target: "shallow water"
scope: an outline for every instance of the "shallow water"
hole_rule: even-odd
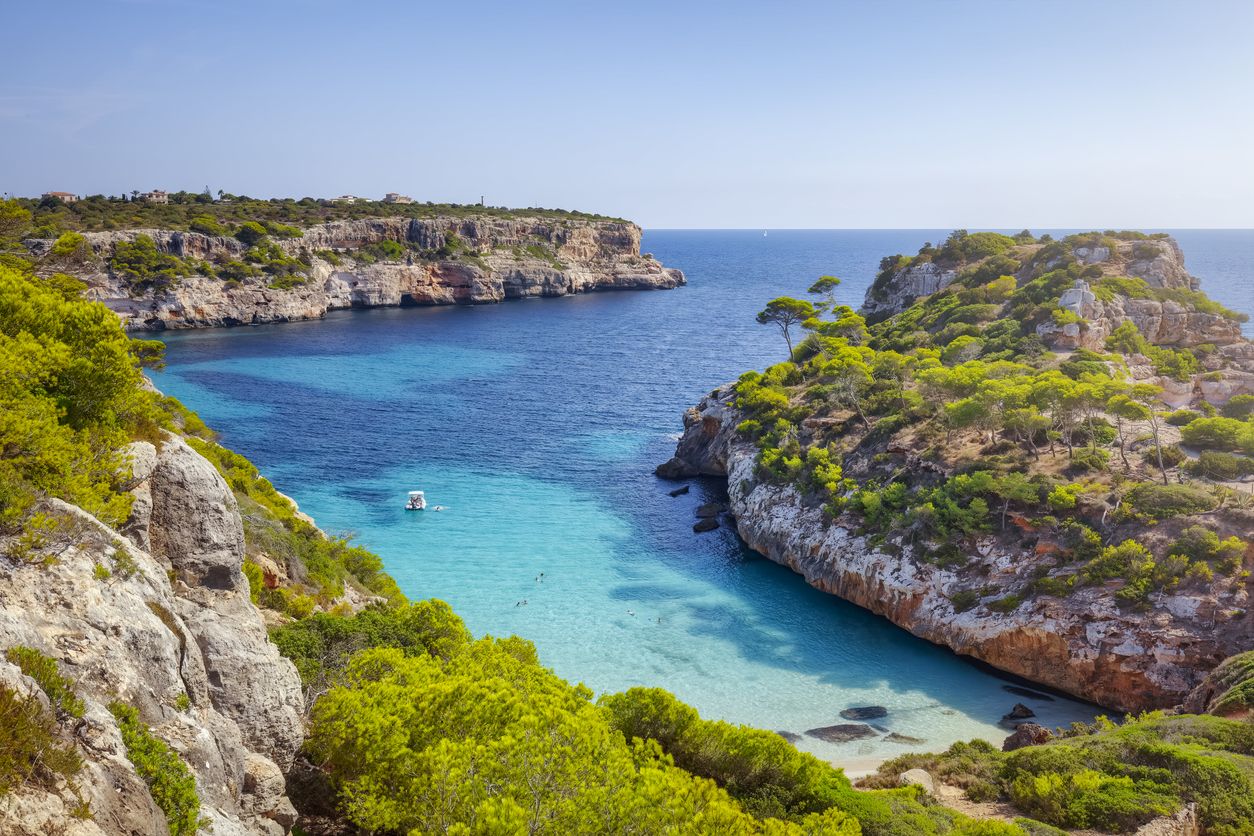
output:
[[[799,295],[822,272],[846,278],[841,297],[856,306],[881,256],[944,238],[942,231],[653,231],[644,248],[687,272],[691,285],[672,291],[609,293],[470,308],[387,309],[336,313],[321,322],[167,334],[169,368],[156,383],[194,409],[329,531],[351,532],[380,555],[407,595],[449,600],[475,633],[519,634],[535,642],[545,665],[602,693],[641,684],[668,688],[710,717],[794,732],[841,722],[838,711],[859,704],[887,706],[883,728],[927,740],[914,748],[880,739],[835,745],[804,737],[800,747],[851,767],[915,748],[933,749],[976,735],[999,741],[1007,732],[995,723],[1017,700],[1027,702],[1047,726],[1092,718],[1095,708],[1069,700],[1033,701],[1005,692],[1004,681],[847,603],[809,588],[798,576],[752,553],[726,528],[700,536],[691,531],[695,506],[721,495],[717,481],[696,482],[690,494],[672,499],[651,468],[671,455],[682,411],[713,387],[783,357],[783,339],[752,321],[764,301],[781,294]],[[1242,264],[1254,263],[1254,233],[1180,233],[1190,266],[1217,299],[1249,310],[1252,287],[1235,279]],[[416,487],[448,511],[404,512],[405,492]]]

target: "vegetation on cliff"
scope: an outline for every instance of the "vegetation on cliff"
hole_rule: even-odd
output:
[[[1131,719],[1119,727],[1101,718],[1093,727],[1077,726],[1061,739],[1004,753],[983,742],[959,743],[941,754],[909,754],[881,764],[877,775],[863,782],[869,786],[892,785],[900,771],[923,768],[937,778],[962,789],[974,802],[1006,798],[1023,812],[1045,822],[1064,828],[1089,828],[1112,833],[1130,832],[1159,815],[1169,814],[1187,802],[1195,803],[1206,833],[1221,836],[1254,833],[1254,724],[1204,715],[1165,716],[1155,713]]]
[[[348,203],[310,197],[261,199],[240,195],[173,192],[165,205],[121,196],[92,195],[68,204],[54,197],[39,199],[17,198],[6,202],[10,215],[22,210],[29,214],[31,234],[41,238],[55,238],[65,232],[103,231],[127,229],[167,229],[199,232],[210,235],[229,235],[251,224],[286,237],[298,237],[300,228],[333,221],[394,217],[422,218],[455,217],[543,218],[553,220],[585,220],[627,222],[618,218],[571,210],[532,207],[515,209],[474,204],[412,203],[392,203],[364,200]],[[0,224],[6,212],[0,208]]]
[[[994,536],[1037,548],[1038,576],[1024,588],[965,591],[954,607],[1008,611],[1036,595],[1065,595],[1076,586],[1121,582],[1116,597],[1129,607],[1146,607],[1155,593],[1179,588],[1244,585],[1250,563],[1250,496],[1227,480],[1254,469],[1254,422],[1236,397],[1229,418],[1204,401],[1184,426],[1163,408],[1161,378],[1190,380],[1199,372],[1222,378],[1224,365],[1214,346],[1170,347],[1150,345],[1129,320],[1109,334],[1104,351],[1050,349],[1037,326],[1069,319],[1059,297],[1081,277],[1098,277],[1072,254],[1092,235],[1033,245],[1029,272],[1008,255],[1018,243],[1005,235],[956,233],[940,248],[925,247],[919,257],[964,267],[953,283],[871,327],[849,306],[783,298],[771,301],[758,320],[783,326],[784,313],[807,333],[786,362],[740,377],[735,401],[744,418],[737,431],[760,446],[759,476],[798,487],[806,502],[822,505],[826,512],[883,545],[890,530],[923,558],[960,572],[977,537]],[[1236,317],[1191,289],[1174,294],[1193,308]],[[1145,281],[1115,278],[1100,281],[1099,292],[1140,293]]]

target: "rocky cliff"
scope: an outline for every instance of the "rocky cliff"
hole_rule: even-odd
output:
[[[1004,614],[981,607],[960,611],[953,601],[990,585],[1004,590],[1021,589],[1032,580],[1040,561],[1024,532],[1017,542],[992,535],[978,538],[971,563],[958,572],[926,560],[898,534],[891,533],[878,544],[857,532],[848,518],[831,519],[792,486],[775,484],[758,478],[757,446],[735,431],[741,419],[731,386],[717,389],[684,415],[685,430],[668,470],[670,475],[725,475],[737,531],[751,548],[802,575],[811,585],[862,606],[921,637],[1004,670],[1111,708],[1129,711],[1178,705],[1223,658],[1254,645],[1254,617],[1249,613],[1249,586],[1221,585],[1160,595],[1147,613],[1118,606],[1109,585],[1078,589],[1065,597],[1039,596]],[[1254,516],[1241,512],[1213,520],[1227,533],[1250,533]],[[935,465],[898,450],[905,457],[904,466],[918,471]],[[1156,537],[1169,536],[1165,524]]]
[[[307,228],[300,237],[273,240],[284,253],[305,263],[303,282],[289,288],[276,287],[267,275],[230,280],[199,274],[182,277],[170,287],[158,290],[137,286],[135,280],[110,269],[109,260],[118,244],[146,234],[160,251],[191,261],[220,264],[244,258],[248,247],[235,238],[165,230],[85,233],[91,254],[70,265],[58,264],[89,284],[88,297],[101,301],[120,314],[129,330],[142,330],[264,323],[318,318],[340,308],[410,305],[479,304],[532,296],[557,296],[608,289],[669,289],[684,284],[684,274],[640,252],[641,228],[623,222],[484,217],[464,219],[381,218],[333,222]],[[401,244],[404,254],[389,253],[383,258],[362,255],[362,249],[385,242]],[[26,244],[36,258],[48,256],[54,241],[33,239]]]
[[[241,570],[244,554],[243,526],[233,493],[214,467],[178,438],[167,434],[157,446],[143,441],[131,444],[133,511],[122,531],[112,530],[79,508],[51,499],[46,510],[57,523],[55,532],[24,558],[0,558],[0,647],[27,646],[51,657],[74,683],[87,708],[73,730],[73,741],[85,764],[75,781],[52,792],[29,788],[6,798],[0,808],[0,833],[164,834],[165,819],[127,755],[116,719],[106,706],[116,700],[134,706],[156,736],[171,746],[191,769],[201,801],[201,813],[217,836],[277,836],[291,829],[296,813],[285,793],[284,775],[302,741],[303,698],[295,668],[269,643],[260,613],[250,601],[248,583]],[[22,693],[42,693],[16,666],[0,659],[0,682]],[[73,815],[77,797],[90,803],[90,819]],[[8,541],[0,551],[13,554]]]

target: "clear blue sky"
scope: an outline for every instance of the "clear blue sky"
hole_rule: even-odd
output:
[[[625,215],[652,227],[1254,227],[1254,3],[1150,0],[785,2],[332,2],[328,0],[95,0],[10,3],[0,64],[0,191],[28,195],[50,190],[109,193],[154,188],[226,191],[256,196],[409,193],[418,199],[574,208]]]

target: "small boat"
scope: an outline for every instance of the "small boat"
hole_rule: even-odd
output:
[[[763,235],[763,237],[767,237],[768,234],[767,231],[764,230]]]
[[[408,493],[408,499],[405,506],[406,510],[423,510],[427,507],[424,492],[419,490],[415,490]]]

